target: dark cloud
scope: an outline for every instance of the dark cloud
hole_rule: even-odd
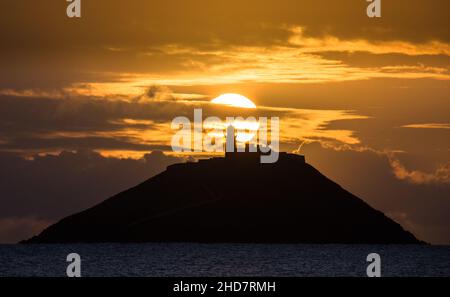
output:
[[[171,150],[168,139],[161,139],[159,135],[152,136],[151,132],[157,132],[164,128],[171,133],[170,124],[175,117],[184,116],[193,120],[194,108],[203,108],[203,119],[213,115],[225,120],[226,116],[236,116],[234,108],[212,105],[207,102],[201,101],[186,103],[175,100],[170,90],[164,87],[153,86],[143,95],[126,101],[107,98],[99,98],[80,96],[70,96],[57,99],[41,97],[0,96],[0,151],[45,151],[86,149],[97,150],[133,150],[137,151],[154,150]],[[253,116],[281,116],[290,113],[285,110],[274,111],[261,109],[255,110],[240,110],[240,116],[244,117]]]
[[[0,243],[15,243],[26,238],[30,238],[30,235],[37,234],[50,225],[55,222],[52,220],[47,220],[39,218],[33,217],[23,217],[1,218],[0,216]]]
[[[443,67],[443,65],[450,65],[450,56],[444,55],[416,55],[414,56],[397,53],[376,54],[372,53],[359,51],[353,52],[345,52],[332,51],[328,52],[320,52],[319,55],[329,60],[338,60],[343,62],[344,64],[363,68],[378,67],[384,67],[396,65],[409,66],[418,66],[425,65],[431,67]]]
[[[1,7],[2,48],[27,48],[30,44],[35,48],[81,48],[90,45],[133,48],[166,43],[203,44],[207,41],[221,40],[228,44],[260,44],[275,43],[285,39],[287,32],[281,29],[281,25],[299,25],[307,27],[309,34],[318,35],[326,33],[345,38],[393,39],[426,41],[432,39],[450,40],[450,36],[447,28],[450,8],[447,0],[437,0],[424,2],[420,0],[400,0],[383,2],[383,17],[377,20],[369,19],[366,15],[367,2],[358,0],[327,1],[323,0],[270,0],[266,1],[250,0],[245,1],[233,0],[223,2],[203,0],[181,1],[152,0],[137,0],[130,2],[111,0],[85,1],[83,5],[83,18],[76,20],[68,19],[65,14],[67,3],[63,1],[42,0],[37,2],[7,0],[2,2]],[[17,39],[17,34],[24,38]]]
[[[82,137],[64,137],[62,136],[51,139],[36,137],[19,137],[10,138],[9,141],[4,144],[0,145],[0,148],[5,151],[22,151],[25,153],[28,151],[54,151],[69,150],[86,149],[109,150],[124,150],[139,151],[160,150],[167,151],[171,150],[171,145],[164,145],[157,141],[155,141],[153,145],[151,142],[146,144],[140,143],[135,143],[143,140],[138,138],[126,137],[92,137],[88,136]]]
[[[0,206],[0,242],[9,242],[22,239],[34,234],[50,223],[70,214],[83,210],[119,192],[131,187],[164,170],[168,165],[185,161],[184,159],[165,155],[161,152],[157,151],[147,154],[141,160],[106,158],[97,153],[87,150],[74,152],[63,152],[58,155],[35,156],[33,160],[27,160],[12,154],[0,153]]]
[[[304,37],[320,38],[326,36],[333,36],[343,40],[366,40],[375,44],[380,41],[403,41],[415,43],[426,43],[432,41],[450,42],[448,26],[450,3],[445,0],[432,0],[425,3],[420,0],[400,0],[383,2],[383,18],[374,20],[366,16],[367,2],[362,0],[343,0],[339,1],[317,0],[246,0],[215,1],[203,0],[180,1],[152,0],[137,0],[126,2],[119,0],[85,1],[82,6],[82,19],[69,19],[65,14],[67,2],[50,0],[32,1],[21,1],[7,0],[0,3],[0,29],[2,40],[0,47],[0,61],[2,68],[0,75],[0,85],[18,89],[25,87],[63,87],[75,82],[97,81],[119,78],[111,77],[111,73],[159,73],[172,74],[192,68],[203,70],[208,69],[207,65],[219,65],[228,61],[214,55],[202,53],[200,58],[195,53],[171,54],[157,51],[163,45],[178,45],[182,48],[198,50],[224,50],[233,46],[256,46],[264,48],[287,44],[293,27],[304,27]]]
[[[157,103],[128,102],[119,100],[115,101],[104,99],[84,97],[74,97],[59,99],[54,99],[42,97],[37,98],[15,97],[1,96],[0,101],[0,138],[7,142],[0,144],[0,149],[51,149],[57,148],[74,149],[78,148],[99,149],[119,149],[142,150],[165,149],[157,142],[152,144],[152,139],[147,140],[146,144],[142,144],[140,139],[134,139],[132,135],[115,135],[114,133],[130,127],[137,132],[144,132],[155,128],[153,122],[162,121],[166,122],[169,118],[177,115],[177,108],[173,108],[173,115],[166,106],[170,103],[161,102]],[[123,121],[124,119],[143,120],[149,120],[144,123],[130,124]],[[104,133],[99,135],[94,133]]]
[[[318,143],[304,145],[300,151],[306,155],[307,161],[329,177],[376,208],[391,216],[421,239],[434,243],[448,244],[450,240],[448,229],[450,222],[450,185],[446,183],[414,183],[406,179],[399,179],[395,174],[396,168],[392,168],[389,158],[384,154],[379,154],[371,150],[353,151],[349,150],[343,151],[322,148]]]

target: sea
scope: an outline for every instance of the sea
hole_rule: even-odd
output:
[[[381,276],[394,277],[450,277],[450,246],[414,245],[332,245],[288,244],[206,244],[184,243],[151,243],[147,244],[81,244],[53,245],[0,245],[0,277],[65,277],[68,264],[66,255],[77,252],[81,259],[81,276],[86,277],[254,277],[367,277],[367,267],[372,263],[367,261],[367,256],[372,253],[377,253],[380,257]]]

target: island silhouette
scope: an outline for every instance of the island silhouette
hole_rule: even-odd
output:
[[[280,152],[278,162],[270,164],[261,164],[259,152],[226,153],[226,156],[172,165],[163,172],[132,188],[118,194],[89,209],[67,217],[45,229],[42,233],[21,243],[41,243],[164,242],[244,243],[325,243],[360,244],[414,244],[423,243],[397,223],[326,177],[306,162],[304,156]]]

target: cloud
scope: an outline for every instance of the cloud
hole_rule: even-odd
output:
[[[417,170],[409,170],[397,159],[393,158],[389,158],[389,162],[393,170],[394,175],[400,180],[404,180],[410,182],[414,184],[450,184],[450,162],[446,164],[440,165],[434,172],[430,173],[425,172]]]
[[[344,40],[330,35],[318,37],[310,37],[305,35],[305,28],[301,27],[291,27],[292,36],[288,39],[290,44],[301,47],[302,51],[307,53],[324,52],[336,51],[337,52],[368,52],[374,54],[398,54],[414,56],[427,55],[443,55],[450,56],[450,45],[446,43],[438,41],[429,41],[426,43],[412,43],[399,40],[397,41],[373,41],[362,39],[350,39]]]
[[[202,98],[180,98],[166,86],[151,86],[143,94],[124,100],[118,100],[113,97],[92,97],[79,95],[75,97],[59,98],[2,96],[0,102],[0,151],[18,152],[24,155],[82,149],[99,151],[109,156],[124,156],[126,152],[130,152],[129,156],[139,157],[137,152],[141,152],[141,157],[147,150],[156,150],[171,151],[171,138],[177,132],[171,129],[171,121],[176,117],[185,116],[193,120],[194,109],[202,108],[203,120],[212,115],[224,120],[229,116],[256,117],[279,117],[281,121],[281,141],[286,143],[320,138],[337,140],[344,143],[355,144],[360,142],[351,129],[329,129],[328,125],[337,121],[363,120],[369,118],[349,110],[322,110],[264,106],[253,109],[240,109],[212,104]]]
[[[195,1],[196,5],[178,2],[178,7],[183,13],[177,13],[164,1],[135,0],[125,8],[117,1],[100,0],[85,5],[84,9],[98,18],[85,18],[80,26],[73,26],[60,15],[65,11],[65,3],[56,4],[48,0],[42,0],[38,3],[8,3],[0,12],[3,24],[0,28],[3,39],[0,50],[3,54],[0,82],[5,94],[17,93],[20,89],[28,91],[33,88],[66,88],[74,94],[78,91],[107,94],[140,94],[149,84],[180,86],[258,82],[263,83],[312,83],[370,79],[378,77],[449,79],[448,62],[450,38],[445,26],[449,4],[436,0],[424,4],[418,0],[400,0],[390,4],[388,11],[393,14],[375,23],[365,15],[367,3],[354,4],[355,0],[333,3],[323,0],[317,2],[292,0],[258,2],[254,0],[242,1],[232,0],[225,5],[204,0]],[[366,58],[373,63],[368,67],[363,67],[365,63],[353,63],[347,59],[332,58],[325,53],[332,51],[340,53],[371,53],[376,59]],[[405,64],[403,60],[389,59],[391,55],[418,58]],[[422,58],[423,56],[444,57],[437,62]],[[326,17],[317,7],[327,7]],[[12,10],[17,12],[13,19],[8,12]],[[103,13],[107,5],[109,14]],[[396,13],[405,17],[393,17]],[[7,28],[15,28],[14,33]]]
[[[226,5],[206,0],[197,0],[192,3],[177,2],[177,9],[173,9],[173,4],[163,0],[153,0],[151,4],[146,0],[136,0],[125,5],[118,0],[100,0],[83,3],[83,9],[96,18],[83,18],[83,23],[77,27],[63,19],[67,3],[56,3],[51,0],[42,0],[38,3],[23,3],[11,1],[2,4],[0,15],[4,25],[0,30],[4,39],[2,47],[16,49],[60,47],[67,49],[80,50],[76,46],[81,44],[88,47],[105,47],[121,53],[126,49],[180,41],[187,45],[199,45],[207,41],[212,42],[219,40],[229,44],[240,44],[275,43],[286,37],[286,31],[279,28],[283,24],[306,27],[310,35],[318,36],[328,33],[343,39],[356,39],[365,36],[371,39],[382,39],[418,41],[433,39],[449,41],[448,29],[443,25],[448,18],[449,5],[446,1],[430,0],[424,5],[423,0],[400,0],[391,3],[383,9],[383,18],[375,22],[365,16],[367,1],[343,0],[335,3],[327,0],[310,1],[306,0],[267,0],[263,2],[256,0],[248,0],[244,2],[237,0],[228,0]],[[10,11],[16,11],[14,17],[10,16]],[[17,28],[13,33],[6,28]],[[21,42],[17,42],[17,36],[21,36]],[[108,6],[108,13],[104,12]]]
[[[438,182],[416,183],[400,179],[394,174],[389,159],[385,153],[359,146],[355,150],[345,149],[337,150],[330,146],[325,147],[317,142],[314,143],[305,143],[300,152],[305,155],[307,162],[312,165],[328,177],[367,202],[372,206],[382,211],[393,218],[407,229],[415,234],[419,239],[438,244],[450,244],[449,232],[450,218],[448,211],[450,207],[450,187],[448,183]],[[448,166],[445,170],[448,175]]]
[[[379,78],[426,79],[450,80],[449,64],[450,46],[448,42],[436,40],[417,42],[401,40],[373,40],[363,37],[353,38],[327,34],[311,35],[310,27],[278,24],[278,30],[286,32],[276,42],[243,44],[229,43],[219,40],[198,44],[185,43],[178,41],[133,47],[128,51],[110,51],[101,46],[85,53],[78,53],[71,58],[64,56],[55,56],[54,59],[68,60],[75,64],[70,73],[57,75],[65,78],[63,82],[57,84],[46,81],[50,76],[45,71],[68,72],[57,64],[52,67],[31,63],[20,68],[15,62],[10,71],[20,73],[13,75],[5,75],[3,83],[0,76],[0,95],[38,96],[58,98],[78,95],[104,97],[115,97],[121,99],[137,96],[142,99],[167,100],[176,96],[160,87],[148,88],[149,85],[162,86],[198,86],[259,83],[273,84],[278,83],[303,84],[365,80]],[[179,94],[179,97],[185,96],[201,98],[202,94]],[[34,89],[29,86],[39,81],[38,87]],[[86,64],[85,60],[92,61],[80,69],[78,65]],[[28,53],[27,59],[32,59],[33,53]],[[48,85],[52,85],[48,91],[44,88]],[[149,91],[144,97],[140,95]]]
[[[49,90],[31,89],[0,89],[0,96],[26,97],[32,97],[36,98],[39,97],[43,97],[53,99],[58,99],[71,96],[70,95],[70,93],[68,93],[63,90],[55,90],[47,91]]]
[[[406,128],[425,129],[450,129],[450,124],[438,123],[425,123],[423,124],[410,124],[401,126],[401,127]]]
[[[331,149],[335,151],[342,152],[368,153],[372,153],[387,159],[394,175],[397,179],[419,185],[436,184],[441,184],[445,185],[450,184],[450,163],[442,164],[437,167],[434,172],[426,172],[419,170],[408,170],[399,159],[397,155],[400,154],[405,154],[405,152],[396,150],[380,150],[360,145],[354,145],[346,143],[340,143],[335,141],[325,140],[315,140],[325,149]],[[312,143],[315,141],[307,141],[301,145],[298,149],[293,152],[297,153],[301,153],[301,149],[304,144]]]
[[[177,116],[184,115],[188,112],[185,104],[174,101],[163,101],[137,98],[130,101],[80,96],[57,99],[44,97],[27,97],[1,96],[0,101],[0,149],[4,151],[22,151],[40,152],[64,150],[75,150],[79,148],[112,150],[138,150],[142,151],[159,149],[166,150],[170,141],[170,127],[167,123]]]
[[[448,64],[441,58],[439,64],[434,60],[430,66],[431,60],[423,59],[423,55],[431,55],[450,56],[450,45],[446,44],[418,45],[390,42],[386,44],[372,44],[368,41],[343,41],[332,38],[333,42],[324,37],[314,39],[299,37],[299,41],[274,45],[236,46],[224,44],[217,47],[208,48],[188,47],[181,44],[162,45],[154,48],[146,49],[149,59],[153,59],[151,52],[159,52],[159,59],[177,62],[170,67],[173,71],[128,73],[117,73],[116,81],[89,82],[77,87],[76,83],[72,88],[76,92],[92,95],[104,96],[113,93],[123,95],[131,93],[135,94],[143,92],[143,88],[148,85],[189,86],[195,85],[199,86],[256,83],[278,83],[303,84],[365,80],[376,78],[396,78],[409,79],[428,78],[444,80],[450,80]],[[351,59],[337,56],[329,55],[330,51],[351,53],[358,52],[365,52],[380,56],[377,64],[353,63]],[[413,55],[421,57],[414,60],[408,60],[408,64],[389,58],[389,54],[402,55],[406,56]],[[184,67],[187,62],[191,67]]]
[[[185,161],[184,159],[168,156],[158,150],[136,160],[128,159],[107,158],[93,151],[79,151],[77,152],[65,152],[55,155],[36,156],[32,159],[24,159],[12,154],[0,154],[0,186],[2,190],[0,216],[0,242],[13,242],[34,235],[47,225],[67,215],[87,208],[114,194],[139,183],[164,169],[169,164]],[[309,162],[329,177],[378,208],[392,215],[422,239],[434,242],[450,242],[448,236],[448,214],[446,210],[450,207],[448,198],[449,188],[436,182],[416,183],[406,183],[393,174],[390,162],[385,162],[386,154],[361,146],[352,150],[342,148],[338,151],[330,146],[326,148],[313,143],[305,143],[301,150]],[[400,220],[399,213],[403,213],[404,220]]]
[[[14,154],[0,153],[0,188],[1,192],[0,201],[0,242],[11,242],[31,236],[42,230],[45,226],[66,216],[90,207],[117,193],[140,183],[164,170],[170,164],[185,162],[184,158],[169,156],[159,151],[154,151],[137,160],[131,159],[108,158],[89,150],[81,150],[76,152],[64,152],[54,155],[36,155],[32,158],[24,159]]]
[[[139,97],[140,98],[145,98],[149,100],[161,101],[174,100],[173,92],[167,87],[165,86],[160,86],[154,85],[149,87],[148,87],[146,92],[145,92],[143,96]]]
[[[33,235],[40,233],[44,229],[55,222],[51,220],[40,219],[35,217],[13,217],[11,218],[0,218],[0,243],[16,243]]]

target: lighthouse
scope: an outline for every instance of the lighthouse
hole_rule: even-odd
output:
[[[229,125],[226,130],[226,147],[225,151],[226,153],[226,157],[231,156],[230,154],[237,153],[237,148],[236,139],[235,128],[233,125]]]
[[[239,157],[239,159],[254,157],[258,157],[262,155],[266,155],[270,154],[270,149],[264,153],[263,152],[260,145],[256,145],[248,143],[245,143],[245,148],[238,148],[237,145],[236,129],[233,125],[229,125],[226,130],[226,138],[225,157],[228,159],[235,159]]]

